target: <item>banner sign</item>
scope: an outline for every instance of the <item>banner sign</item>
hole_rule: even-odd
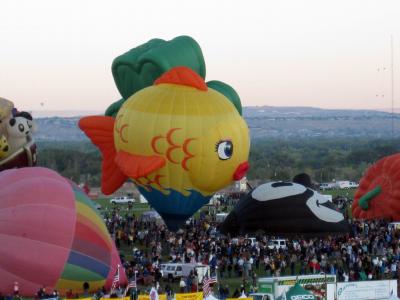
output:
[[[150,295],[138,295],[138,300],[150,300]],[[161,300],[167,300],[167,298],[166,294],[160,294],[162,295],[158,295],[158,299]]]
[[[349,282],[345,282],[337,283],[337,300],[363,300],[384,299],[388,299],[392,293],[397,296],[397,286],[395,291],[394,289],[394,285],[391,285],[391,280],[383,280],[379,281],[367,281]]]
[[[198,292],[196,293],[181,293],[175,294],[175,299],[178,300],[203,300],[203,292]]]
[[[107,297],[101,297],[100,300],[108,300],[112,299],[125,300],[130,300],[130,297],[124,297],[116,298],[112,298],[105,296]],[[78,299],[67,299],[70,300],[93,300],[93,298],[80,298]]]

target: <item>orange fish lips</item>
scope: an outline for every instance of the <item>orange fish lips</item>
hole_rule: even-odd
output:
[[[249,168],[249,164],[247,161],[240,164],[235,171],[233,175],[233,179],[237,181],[238,180],[242,179],[246,174]]]

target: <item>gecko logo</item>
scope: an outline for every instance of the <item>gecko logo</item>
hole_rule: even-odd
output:
[[[316,298],[312,295],[294,295],[289,298],[292,300],[313,300]]]
[[[343,287],[338,289],[338,296],[339,296],[343,293],[345,289],[350,288],[350,287],[357,288],[357,285],[355,284],[348,284]]]

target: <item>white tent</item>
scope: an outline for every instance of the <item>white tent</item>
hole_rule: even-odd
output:
[[[399,300],[400,298],[399,298],[396,296],[392,294],[389,298],[388,300]]]
[[[220,300],[214,296],[215,295],[210,294],[209,296],[204,299],[205,300]]]
[[[239,299],[243,298],[247,298],[246,294],[243,292],[245,291],[243,291],[240,297],[239,298]]]

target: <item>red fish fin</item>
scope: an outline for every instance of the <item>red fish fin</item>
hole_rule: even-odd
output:
[[[129,177],[136,179],[147,175],[161,168],[165,165],[166,161],[162,156],[153,155],[151,156],[137,155],[133,154],[123,151],[119,151],[116,156],[115,162],[119,167],[122,172]]]
[[[115,161],[116,153],[113,134],[115,119],[107,116],[91,116],[87,117],[84,117],[79,120],[79,127],[101,151],[103,159],[102,164],[102,192],[107,195],[111,194],[119,188],[128,178],[119,168]]]
[[[207,91],[208,87],[204,81],[204,79],[191,69],[187,67],[183,66],[178,66],[171,69],[160,76],[154,83],[156,85],[166,83],[181,85],[189,86],[203,91]]]

